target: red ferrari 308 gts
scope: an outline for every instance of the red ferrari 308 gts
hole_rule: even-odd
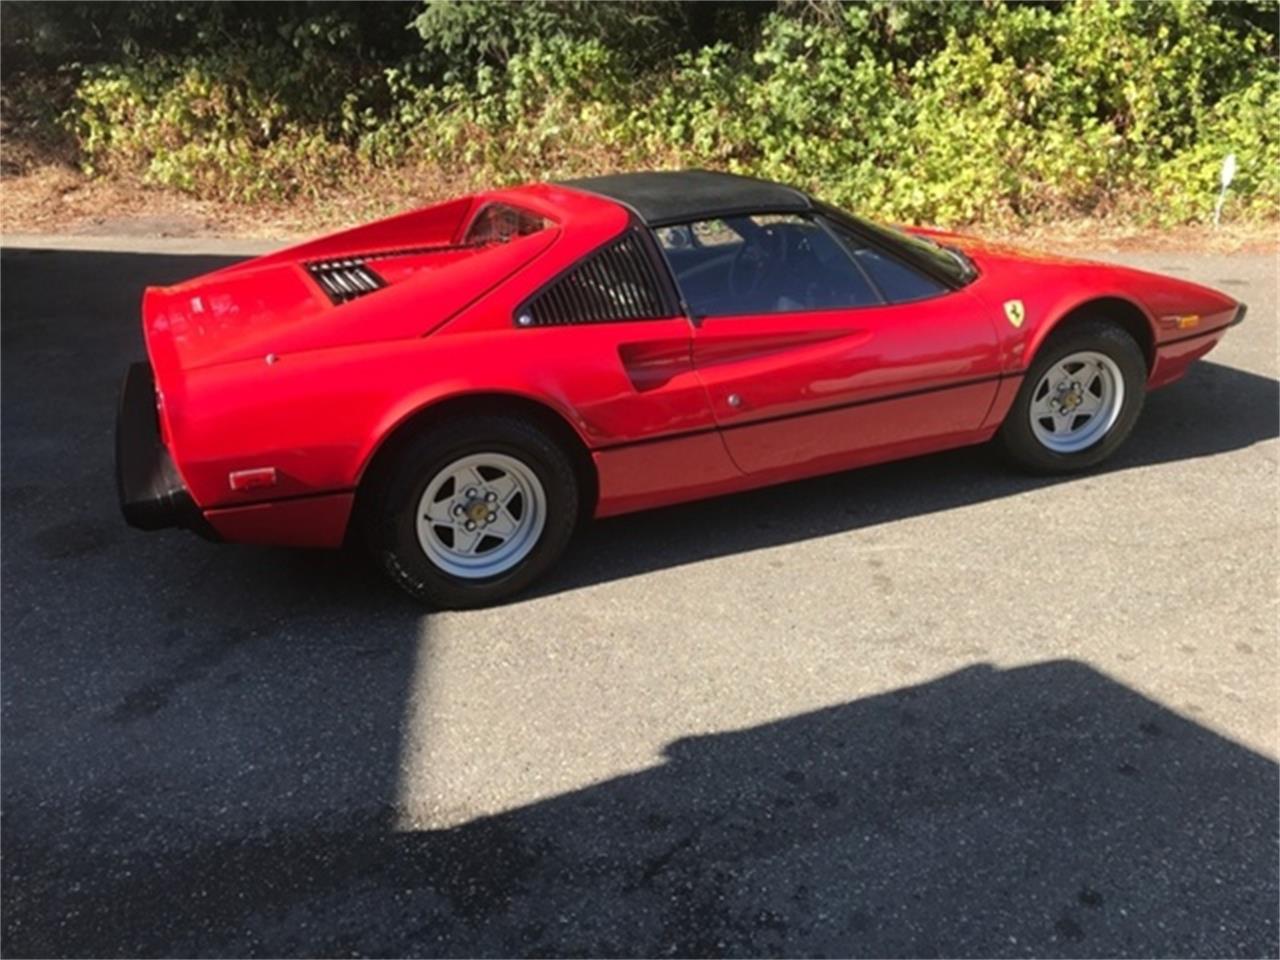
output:
[[[137,528],[186,526],[225,541],[333,548],[359,535],[399,586],[437,607],[467,607],[493,602],[521,590],[555,563],[582,521],[996,439],[1014,464],[1038,472],[1074,472],[1099,464],[1123,442],[1138,418],[1146,391],[1175,381],[1243,318],[1245,306],[1210,288],[1126,268],[1027,253],[935,231],[889,229],[844,212],[788,186],[720,173],[690,171],[625,174],[479,193],[343,232],[145,294],[142,312],[148,362],[134,364],[125,379],[117,430],[117,470],[124,515]]]

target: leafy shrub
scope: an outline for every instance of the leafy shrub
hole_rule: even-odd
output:
[[[1232,185],[1224,211],[1225,217],[1250,220],[1273,220],[1280,217],[1280,137],[1276,130],[1280,109],[1280,89],[1274,76],[1261,76],[1245,88],[1225,97],[1211,108],[1200,124],[1198,140],[1160,164],[1153,172],[1152,185],[1157,221],[1173,223],[1203,222],[1210,219],[1218,190],[1222,158],[1228,151],[1237,154],[1238,172]]]
[[[379,67],[342,51],[361,48],[358,28],[336,8],[309,13],[270,40],[256,35],[224,50],[124,60],[86,70],[69,115],[89,170],[138,173],[153,182],[205,196],[258,200],[353,187],[375,170],[438,170],[448,182],[511,182],[634,167],[706,165],[794,182],[873,216],[948,224],[1045,221],[1076,215],[1116,215],[1162,223],[1200,221],[1212,210],[1221,158],[1233,150],[1241,167],[1226,214],[1251,220],[1280,217],[1280,146],[1275,35],[1251,22],[1257,7],[1188,0],[1064,4],[944,3],[788,4],[729,31],[729,39],[695,43],[687,4],[623,3],[447,4],[428,0],[414,20],[422,48]]]
[[[316,127],[293,120],[284,104],[266,87],[242,71],[238,60],[209,59],[180,62],[157,61],[131,68],[102,67],[88,73],[77,91],[76,129],[89,172],[139,172],[146,181],[200,195],[247,201],[291,196],[306,190],[315,191],[337,183],[348,153]]]
[[[683,5],[655,0],[614,0],[600,3],[593,0],[528,0],[514,3],[462,2],[455,0],[425,0],[421,11],[411,24],[421,39],[425,63],[449,80],[467,80],[479,65],[502,68],[529,46],[560,40],[576,42],[592,41],[621,57],[629,68],[636,69],[674,55],[689,32]]]
[[[1210,166],[1230,149],[1219,114],[1243,95],[1234,93],[1215,105],[1213,97],[1247,82],[1273,90],[1276,64],[1262,53],[1264,36],[1252,30],[1238,36],[1210,17],[1207,5],[1194,3],[1136,4],[1074,4],[1057,13],[1038,6],[962,5],[858,6],[844,9],[842,21],[813,24],[777,16],[769,21],[750,61],[722,47],[681,60],[638,126],[650,148],[665,138],[678,144],[679,160],[722,165],[823,189],[833,199],[891,219],[959,223],[1007,219],[1042,220],[1082,213],[1105,213],[1166,183],[1162,195],[1187,201],[1157,205],[1153,216],[1163,222],[1185,219],[1207,194],[1188,193],[1207,179],[1168,181],[1182,153]],[[1266,122],[1262,92],[1243,99],[1253,113],[1237,125],[1250,131],[1252,149],[1236,151],[1254,179],[1239,178],[1237,190],[1251,196],[1276,177],[1274,121]],[[1267,216],[1267,204],[1248,202],[1238,212]],[[921,43],[937,44],[931,56],[916,58]]]

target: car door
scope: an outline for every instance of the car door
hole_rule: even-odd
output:
[[[729,217],[655,231],[694,324],[693,360],[730,455],[743,472],[800,475],[962,443],[978,433],[999,385],[997,330],[975,297],[915,268],[874,242],[818,218],[788,214]]]

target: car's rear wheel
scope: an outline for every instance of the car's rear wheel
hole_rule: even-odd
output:
[[[393,580],[414,597],[436,607],[461,608],[480,606],[503,600],[527,587],[559,558],[571,538],[578,515],[578,486],[571,462],[555,442],[527,422],[506,417],[482,416],[444,423],[417,436],[404,447],[371,494],[368,506],[369,539],[377,557]]]
[[[1108,458],[1128,436],[1139,416],[1145,396],[1146,364],[1140,347],[1126,331],[1102,320],[1090,320],[1074,324],[1050,336],[1032,363],[998,436],[1002,447],[1013,463],[1037,473],[1067,473],[1087,469]]]

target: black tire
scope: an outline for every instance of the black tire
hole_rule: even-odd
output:
[[[579,514],[578,482],[572,464],[564,451],[538,428],[520,419],[485,415],[450,421],[428,429],[405,444],[380,478],[374,478],[365,505],[366,538],[377,561],[396,584],[415,598],[435,608],[472,608],[498,603],[525,589],[560,558],[572,537]],[[546,498],[546,520],[534,546],[513,568],[483,579],[464,578],[448,572],[431,560],[418,540],[417,519],[418,504],[432,479],[444,468],[460,458],[479,453],[496,453],[517,459],[536,475]]]
[[[998,443],[1007,459],[1020,468],[1036,474],[1068,474],[1090,469],[1110,457],[1129,435],[1137,421],[1144,403],[1147,368],[1142,350],[1130,334],[1117,325],[1102,319],[1090,319],[1074,323],[1050,336],[1037,353],[997,436]],[[1090,445],[1078,451],[1065,453],[1052,450],[1040,441],[1032,428],[1030,413],[1037,389],[1048,371],[1057,363],[1072,354],[1086,351],[1099,353],[1112,360],[1123,378],[1123,397],[1118,415],[1110,428]]]

